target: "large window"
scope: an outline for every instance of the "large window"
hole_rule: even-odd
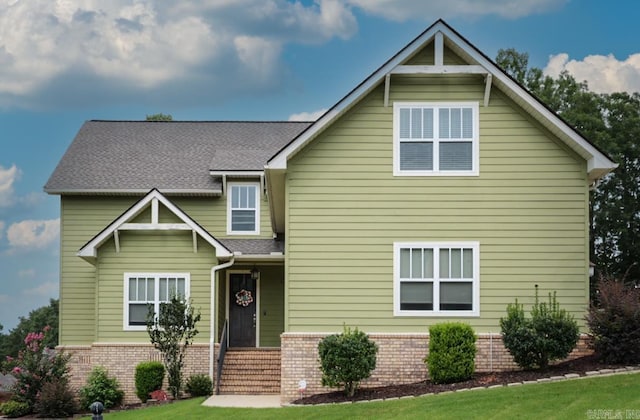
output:
[[[466,176],[478,174],[478,142],[478,103],[394,103],[394,176],[426,176],[431,175]]]
[[[457,242],[455,243],[394,243],[394,315],[399,316],[479,316],[479,242]]]
[[[228,222],[227,234],[260,234],[259,226],[260,202],[260,191],[259,184],[255,183],[230,183],[228,187],[228,212],[227,216]]]
[[[169,301],[172,296],[178,296],[189,299],[189,283],[190,277],[188,273],[171,273],[167,274],[149,273],[125,273],[124,278],[124,330],[144,330],[146,327],[146,321],[148,310],[148,305],[152,305],[156,314],[160,313],[160,303]]]

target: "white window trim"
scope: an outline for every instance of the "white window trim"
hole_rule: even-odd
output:
[[[479,102],[394,102],[393,119],[393,176],[479,176]],[[408,107],[433,108],[437,109],[442,108],[471,108],[473,121],[472,151],[472,169],[468,171],[447,171],[431,170],[409,171],[400,169],[400,109]],[[439,153],[438,145],[440,140],[434,134],[434,167],[436,167],[435,159],[438,159]],[[436,133],[439,125],[437,119],[434,123],[434,130]],[[436,110],[433,115],[439,115]]]
[[[394,242],[393,270],[394,281],[393,290],[394,316],[400,317],[404,316],[417,317],[480,317],[480,301],[479,297],[480,285],[480,246],[478,241],[465,241],[463,242]],[[431,248],[435,250],[437,248],[471,248],[473,251],[473,263],[474,275],[472,279],[472,310],[468,311],[456,311],[448,310],[444,311],[432,310],[400,310],[400,250],[403,248]],[[433,290],[434,308],[439,307],[439,287],[440,279],[435,274],[439,268],[439,259],[434,257],[434,286]]]
[[[261,189],[260,183],[256,182],[229,182],[227,185],[227,235],[260,235],[260,211]],[[231,191],[233,186],[255,186],[255,201],[256,205],[255,210],[255,225],[256,229],[252,231],[236,231],[232,230],[232,195]]]
[[[141,277],[154,278],[154,308],[155,313],[159,313],[159,278],[164,277],[178,277],[185,278],[185,297],[188,301],[190,297],[190,273],[154,273],[126,272],[123,279],[124,295],[123,312],[124,316],[123,321],[123,331],[146,331],[146,326],[133,325],[129,325],[129,278],[134,277]]]

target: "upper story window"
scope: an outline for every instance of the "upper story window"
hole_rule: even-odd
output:
[[[394,243],[394,315],[399,316],[479,316],[479,242],[457,242],[455,243]]]
[[[394,103],[394,176],[466,176],[479,175],[479,166],[478,103]]]
[[[190,275],[187,273],[171,273],[167,274],[155,273],[125,273],[124,276],[124,330],[145,330],[148,311],[149,306],[152,306],[155,314],[160,313],[160,303],[168,302],[174,295],[184,299],[189,299],[189,285]]]
[[[227,234],[260,234],[259,218],[260,212],[260,187],[258,183],[228,183],[228,189]]]

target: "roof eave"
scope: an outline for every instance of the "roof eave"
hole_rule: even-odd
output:
[[[96,195],[119,196],[138,196],[147,194],[150,189],[85,189],[55,188],[50,188],[44,187],[44,192],[50,195]],[[164,189],[163,187],[162,192],[164,195],[181,196],[222,196],[222,189]]]

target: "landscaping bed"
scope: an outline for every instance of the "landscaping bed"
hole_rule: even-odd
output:
[[[604,364],[598,361],[595,356],[587,356],[554,365],[542,370],[522,370],[499,372],[476,373],[471,380],[449,384],[435,384],[427,380],[410,384],[358,389],[354,397],[347,397],[343,391],[337,391],[309,396],[292,402],[292,404],[316,404],[337,403],[353,401],[374,400],[413,396],[481,387],[488,387],[496,385],[506,385],[512,383],[519,383],[558,376],[563,376],[569,374],[577,374],[584,377],[589,372],[605,369],[617,369],[625,366]]]

